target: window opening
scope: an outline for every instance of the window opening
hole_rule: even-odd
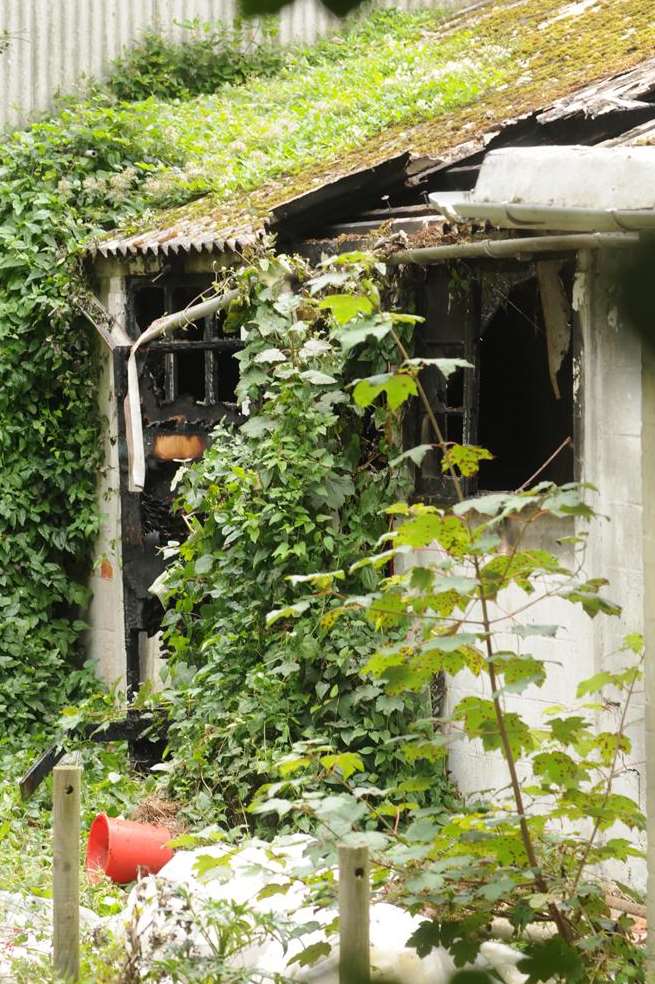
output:
[[[574,421],[571,295],[574,271],[572,262],[556,269],[556,283],[552,267],[539,279],[533,267],[513,265],[506,268],[456,265],[427,268],[424,288],[418,291],[418,308],[426,320],[416,334],[416,354],[429,358],[463,358],[475,365],[476,370],[458,370],[446,381],[434,366],[423,370],[421,379],[446,441],[479,444],[494,453],[494,460],[482,463],[477,478],[464,481],[465,493],[517,489],[528,480],[568,438],[573,438]],[[449,476],[441,473],[441,454],[436,449],[425,456],[416,476],[416,494],[423,499],[441,502],[452,501],[455,493]],[[539,475],[539,479],[561,483],[574,479],[574,450],[571,442]],[[435,443],[432,428],[418,401],[406,429],[407,446]],[[550,305],[547,331],[543,312],[544,304]]]
[[[567,437],[573,437],[573,358],[570,344],[556,374],[560,398],[556,397],[549,370],[548,346],[538,279],[533,276],[505,291],[491,278],[488,287],[500,303],[483,328],[479,349],[479,398],[478,427],[479,443],[494,454],[494,460],[480,463],[479,487],[490,490],[505,490],[518,488],[534,474]],[[560,483],[574,480],[573,448],[568,445],[540,475],[538,479]],[[570,296],[570,277],[564,273],[563,280]]]
[[[198,405],[214,406],[220,403],[231,405],[236,404],[236,389],[239,378],[239,363],[233,356],[242,347],[241,340],[223,332],[225,313],[221,312],[186,326],[170,337],[151,343],[141,362],[141,374],[147,378],[158,403],[165,405],[185,398]],[[160,286],[136,278],[131,285],[132,300],[131,335],[135,338],[158,317],[184,308],[198,302],[212,284],[208,277],[184,277],[184,283],[171,281]]]

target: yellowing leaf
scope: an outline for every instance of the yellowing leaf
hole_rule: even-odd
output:
[[[328,308],[339,325],[344,325],[358,316],[371,314],[374,310],[373,305],[369,298],[363,295],[347,294],[334,294],[323,298],[319,303],[319,308],[324,310]]]

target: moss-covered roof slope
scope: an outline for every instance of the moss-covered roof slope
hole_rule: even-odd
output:
[[[406,152],[440,159],[453,147],[479,139],[508,120],[549,105],[591,83],[633,68],[655,53],[655,23],[652,0],[500,0],[448,19],[438,9],[410,14],[386,11],[362,20],[349,33],[290,56],[276,78],[257,78],[184,102],[166,103],[152,99],[133,105],[130,111],[139,127],[157,134],[180,165],[157,172],[150,180],[151,210],[142,215],[137,226],[111,235],[98,246],[103,253],[233,246],[256,234],[276,206],[350,173]],[[162,204],[187,200],[184,206],[162,209]]]

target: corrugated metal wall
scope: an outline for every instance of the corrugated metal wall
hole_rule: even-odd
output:
[[[49,106],[53,94],[57,91],[71,92],[81,75],[101,77],[112,60],[147,28],[153,28],[173,36],[182,36],[185,31],[174,23],[197,17],[204,21],[215,19],[230,21],[235,13],[235,0],[0,0],[0,32],[7,30],[11,37],[10,46],[0,57],[0,125],[18,125]],[[319,0],[296,0],[280,14],[280,41],[285,43],[295,40],[312,41],[335,27],[338,22],[326,12]],[[431,4],[430,0],[380,0],[380,5],[408,10]],[[462,6],[465,0],[446,0],[447,6]]]

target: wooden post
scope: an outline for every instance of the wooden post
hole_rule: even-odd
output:
[[[53,961],[56,978],[76,982],[79,978],[79,876],[80,854],[80,806],[81,768],[76,757],[68,756],[53,771]]]
[[[350,847],[339,845],[338,849],[339,871],[339,915],[340,939],[339,984],[370,984],[369,922],[369,866],[368,847]]]

